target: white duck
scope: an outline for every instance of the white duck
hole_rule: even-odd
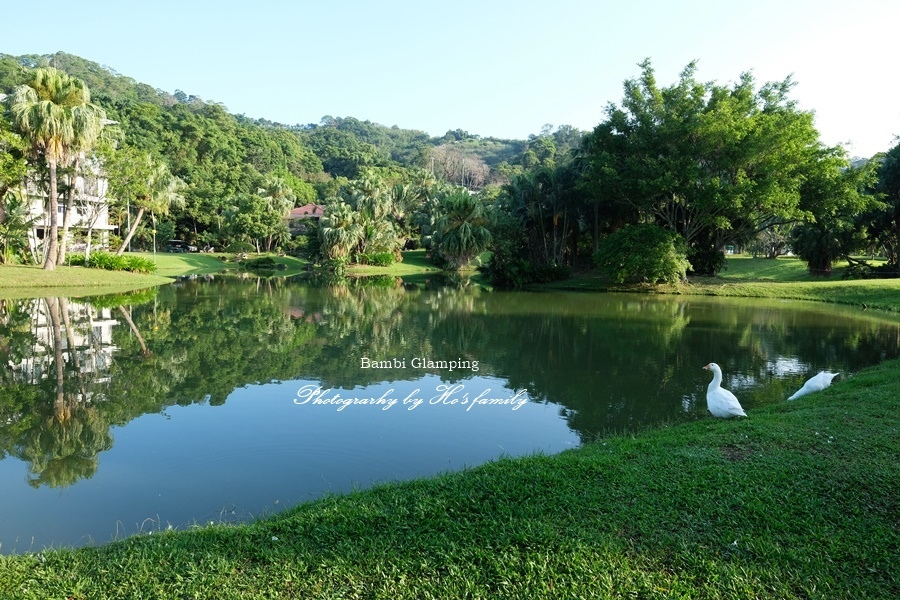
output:
[[[704,369],[712,371],[714,375],[713,379],[708,386],[707,395],[707,406],[709,411],[714,417],[727,418],[738,416],[747,416],[734,394],[728,390],[721,387],[722,377],[722,372],[720,366],[713,362],[703,367]]]
[[[830,386],[834,377],[835,377],[840,373],[833,373],[822,371],[805,382],[803,386],[796,392],[787,399],[789,400],[793,400],[807,394],[823,390]]]

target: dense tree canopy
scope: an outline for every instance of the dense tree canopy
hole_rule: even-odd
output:
[[[120,156],[147,156],[185,184],[177,191],[181,198],[159,230],[197,244],[223,248],[238,240],[262,248],[320,248],[325,257],[368,261],[376,254],[400,255],[398,250],[438,241],[441,206],[455,184],[475,193],[496,258],[490,274],[497,282],[563,276],[571,266],[587,266],[605,238],[626,225],[655,224],[677,234],[685,242],[694,273],[715,273],[724,263],[724,244],[762,249],[772,257],[791,248],[806,258],[814,271],[828,273],[830,262],[866,247],[897,263],[897,203],[893,183],[896,148],[866,169],[851,168],[841,149],[822,145],[810,111],[800,110],[791,96],[792,80],[757,85],[750,73],[727,85],[697,80],[696,64],[690,63],[671,86],[659,85],[649,59],[641,64],[640,76],[625,82],[621,103],[608,105],[601,123],[588,135],[568,125],[547,125],[526,140],[487,139],[457,128],[440,137],[348,117],[325,116],[317,124],[289,125],[232,114],[222,105],[179,90],[169,94],[78,57],[59,52],[51,56],[0,56],[0,92],[8,94],[51,63],[80,85],[117,126]],[[36,148],[23,123],[5,129],[0,122],[0,192],[22,179],[23,142]],[[314,202],[329,205],[321,227],[303,227],[307,243],[291,242],[284,223],[287,208]],[[38,160],[28,164],[30,181],[61,185],[71,202],[70,170],[51,178]],[[133,221],[142,204],[114,185],[122,197],[110,199],[121,229],[129,213],[114,202],[128,199]],[[275,180],[288,194],[271,194],[268,185]],[[122,174],[112,157],[108,168],[112,179]],[[135,238],[139,247],[148,240],[140,228]]]
[[[641,78],[627,81],[621,106],[609,105],[605,119],[585,141],[582,150],[585,173],[596,203],[641,220],[653,220],[682,235],[688,244],[698,250],[721,246],[724,241],[746,242],[763,229],[799,218],[804,167],[812,160],[820,145],[811,113],[798,110],[788,95],[793,84],[790,80],[767,84],[756,90],[752,76],[746,73],[731,87],[697,81],[695,63],[688,65],[674,86],[659,87],[649,61],[643,62]]]

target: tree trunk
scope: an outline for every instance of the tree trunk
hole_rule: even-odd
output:
[[[48,158],[50,186],[49,193],[49,222],[50,228],[49,235],[45,227],[45,238],[46,256],[43,268],[46,270],[54,270],[56,266],[56,262],[58,251],[58,202],[57,179],[57,163],[55,158]]]
[[[130,315],[123,306],[119,306],[119,309],[139,343],[141,348],[141,354],[146,357],[151,355],[152,353],[147,347],[145,342],[140,332],[134,323]]]
[[[54,297],[50,298],[44,298],[47,309],[50,322],[56,374],[56,397],[54,403],[54,412],[57,419],[61,424],[67,421],[70,415],[65,403],[64,388],[64,368],[62,343],[62,336],[59,309],[59,299]]]
[[[64,214],[61,239],[59,244],[57,264],[65,264],[69,229],[71,224],[71,217],[75,203],[75,184],[78,170],[81,162],[76,158],[73,163],[73,169],[65,202]]]
[[[93,226],[89,225],[86,235],[85,260],[85,265],[87,267],[90,256],[92,237]]]
[[[127,247],[137,228],[144,213],[144,207],[140,207],[133,224],[126,237],[122,242],[121,246],[116,253],[116,256],[121,256],[124,252]]]

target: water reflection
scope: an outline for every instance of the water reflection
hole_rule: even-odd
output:
[[[0,458],[9,455],[19,458],[29,465],[27,481],[30,486],[64,487],[94,474],[98,466],[98,454],[112,446],[109,424],[95,404],[106,399],[104,387],[109,381],[108,373],[114,348],[111,329],[117,322],[111,318],[110,309],[99,309],[86,303],[52,297],[16,302],[0,301],[0,356],[8,367],[3,373],[1,398],[4,411],[0,418]]]
[[[567,293],[491,293],[469,286],[412,285],[390,277],[372,281],[332,280],[315,284],[265,279],[188,281],[139,294],[81,300],[58,298],[0,301],[0,460],[0,480],[5,490],[15,490],[10,460],[25,463],[27,488],[74,488],[86,507],[112,496],[136,505],[131,523],[162,510],[157,489],[176,484],[182,487],[171,502],[176,525],[195,518],[226,497],[254,512],[259,508],[246,494],[307,498],[348,484],[422,475],[511,453],[555,451],[606,432],[705,416],[704,392],[710,376],[700,368],[712,360],[723,366],[726,387],[736,392],[746,410],[786,399],[808,375],[824,369],[846,373],[900,354],[898,319],[876,313],[803,303]],[[530,405],[517,413],[384,410],[377,418],[360,410],[299,412],[290,402],[302,384],[341,391],[344,397],[376,395],[390,389],[396,397],[457,382],[474,395],[487,388],[499,396],[526,390]],[[416,368],[414,357],[478,362],[478,371]],[[403,360],[402,367],[360,368],[364,361]],[[130,484],[113,495],[101,472]],[[228,480],[261,477],[237,491],[226,491]],[[16,507],[29,505],[28,496],[7,495]],[[91,492],[74,484],[94,478],[98,489]],[[148,422],[144,415],[176,416],[169,422]],[[48,511],[35,510],[34,523],[45,523]],[[75,542],[51,532],[50,541]],[[222,471],[205,483],[214,465]],[[30,522],[24,511],[14,522]]]

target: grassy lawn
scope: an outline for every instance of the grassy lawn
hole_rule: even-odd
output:
[[[192,253],[172,253],[158,252],[155,256],[157,267],[157,274],[166,277],[172,277],[195,274],[213,274],[222,271],[227,265],[221,260],[222,254]],[[134,252],[129,254],[153,260],[155,254],[148,252]]]
[[[666,598],[896,598],[900,589],[900,461],[896,461],[900,444],[900,362],[893,361],[840,380],[826,391],[754,410],[748,419],[725,421],[710,418],[625,436],[612,436],[557,455],[499,460],[474,469],[309,502],[253,524],[205,526],[183,531],[160,531],[97,547],[0,557],[0,596],[20,598]]]
[[[783,282],[814,281],[821,280],[810,275],[805,262],[795,257],[781,257],[777,259],[755,258],[748,256],[728,256],[727,261],[727,269],[720,273],[721,278],[730,280],[751,281],[776,281]],[[835,266],[835,273],[828,279],[840,279],[846,263],[840,263]]]
[[[397,276],[412,275],[441,272],[425,257],[426,251],[423,249],[403,252],[403,261],[391,265],[386,267],[381,267],[366,265],[363,266],[355,265],[347,267],[347,273],[353,275],[384,275]]]
[[[0,298],[21,298],[41,296],[63,296],[78,297],[97,294],[118,293],[170,283],[175,276],[213,274],[236,269],[238,264],[222,261],[230,255],[195,253],[156,253],[157,272],[152,275],[144,275],[127,272],[60,266],[52,271],[44,271],[40,266],[28,265],[0,265]],[[286,265],[286,269],[273,271],[273,275],[281,277],[295,275],[305,271],[306,261],[287,256],[273,258],[277,263]],[[154,260],[154,253],[136,252],[130,254]]]
[[[841,275],[846,265],[838,264],[829,279],[809,275],[803,262],[795,258],[784,257],[775,260],[745,257],[728,257],[728,268],[715,277],[694,277],[687,283],[675,285],[619,285],[611,284],[594,271],[583,273],[567,280],[540,285],[538,289],[564,289],[586,291],[611,291],[760,298],[777,298],[839,303],[892,311],[900,311],[900,279],[842,280]]]
[[[174,277],[186,275],[199,275],[220,273],[226,269],[230,271],[238,268],[238,263],[225,261],[232,258],[234,254],[218,253],[156,253],[157,274],[167,277]],[[271,256],[276,263],[285,265],[287,269],[275,271],[276,276],[288,276],[297,274],[304,271],[307,261],[288,256]],[[153,253],[132,253],[153,260]],[[248,254],[249,259],[256,258],[256,254]]]
[[[79,296],[95,295],[99,293],[119,293],[169,283],[169,279],[156,275],[150,275],[61,266],[52,271],[45,271],[40,266],[2,265],[0,269],[0,298],[13,298],[43,296]]]

